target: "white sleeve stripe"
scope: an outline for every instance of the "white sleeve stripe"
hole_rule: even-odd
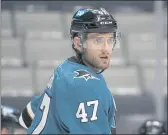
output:
[[[27,127],[24,122],[22,116],[22,112],[19,118],[19,122],[21,126],[27,129]]]
[[[34,119],[34,114],[31,107],[31,102],[29,102],[27,106],[27,110],[31,118]]]
[[[113,100],[115,111],[117,111],[116,104],[113,96]]]
[[[111,128],[116,128],[116,127],[111,125]]]

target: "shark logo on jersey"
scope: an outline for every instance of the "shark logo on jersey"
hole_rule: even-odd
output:
[[[77,70],[73,72],[77,73],[77,75],[73,78],[84,78],[87,82],[89,79],[93,79],[100,80],[100,79],[92,75],[92,74],[85,70]]]

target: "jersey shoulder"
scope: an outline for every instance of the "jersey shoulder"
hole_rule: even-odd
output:
[[[73,71],[75,67],[73,63],[69,62],[67,61],[69,60],[66,60],[58,66],[56,68],[50,78],[47,84],[47,86],[45,90],[45,91],[49,91],[52,92],[53,86],[61,88],[65,87],[67,84],[71,79],[71,78],[73,75],[74,74]]]
[[[107,87],[103,77],[102,74],[98,74],[96,73],[92,70],[84,65],[80,64],[81,63],[71,61],[67,59],[62,64],[57,67],[54,73],[54,82],[51,84],[55,86],[54,92],[58,91],[57,92],[60,90],[66,92],[68,91],[68,94],[71,94],[73,90],[74,91],[78,91],[80,88],[80,91],[86,91],[86,88],[89,92],[90,91],[94,89],[102,89],[100,92],[105,89],[106,90],[107,88],[105,87]],[[106,93],[107,95],[107,92]]]
[[[58,67],[56,73],[59,77],[61,79],[67,82],[68,83],[72,84],[74,81],[75,79],[75,81],[80,79],[82,83],[83,82],[87,82],[89,80],[102,80],[103,78],[101,74],[96,74],[94,71],[83,65],[82,64],[73,62],[67,59],[62,65]]]

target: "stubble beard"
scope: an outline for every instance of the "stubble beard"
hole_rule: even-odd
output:
[[[88,57],[88,53],[86,52],[84,53],[82,58],[84,63],[89,67],[90,67],[96,71],[97,72],[101,71],[99,70],[104,70],[108,68],[109,66],[109,59],[107,64],[105,67],[102,61],[100,60],[102,59],[96,58],[94,56],[91,58]]]

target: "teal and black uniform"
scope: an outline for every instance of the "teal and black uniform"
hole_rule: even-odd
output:
[[[22,125],[27,128],[28,134],[111,134],[111,128],[115,128],[116,125],[115,120],[115,112],[116,108],[114,99],[110,91],[107,86],[102,74],[98,74],[86,66],[78,62],[75,57],[71,57],[63,62],[63,63],[56,68],[48,83],[46,88],[40,96],[36,96],[32,98],[32,99],[22,113],[19,120]]]

